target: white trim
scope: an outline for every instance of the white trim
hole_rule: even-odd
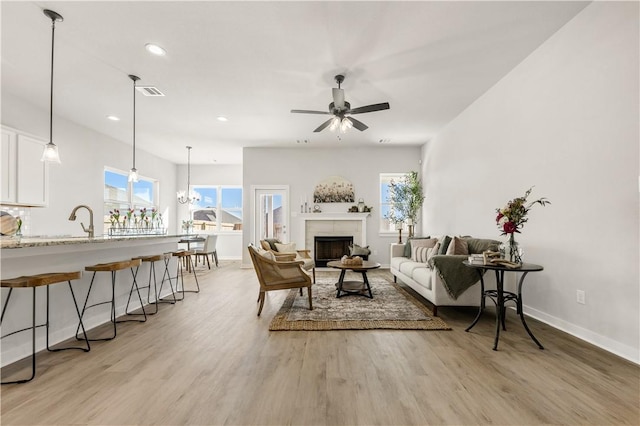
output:
[[[567,333],[632,362],[636,364],[640,364],[640,355],[637,349],[596,333],[590,330],[581,327],[528,306],[524,305],[523,308],[526,315]]]
[[[287,232],[289,235],[289,240],[291,239],[290,234],[291,230],[290,203],[290,185],[250,185],[250,206],[251,228],[249,231],[250,240],[254,245],[258,245],[258,241],[252,241],[255,239],[256,225],[256,211],[255,206],[256,192],[260,190],[273,190],[284,191],[286,199],[283,202],[283,216],[286,220],[286,224],[288,228]]]

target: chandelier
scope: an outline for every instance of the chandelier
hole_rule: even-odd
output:
[[[177,191],[177,201],[181,204],[193,204],[200,201],[200,196],[196,191],[191,190],[190,185],[190,152],[192,148],[191,146],[185,146],[188,150],[188,157],[187,190],[185,191]]]

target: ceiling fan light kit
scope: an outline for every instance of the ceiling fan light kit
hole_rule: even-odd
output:
[[[328,112],[312,110],[291,110],[291,113],[320,114],[326,114],[334,116],[317,127],[313,132],[319,132],[328,127],[330,131],[334,131],[339,128],[342,133],[353,127],[361,131],[367,130],[368,126],[358,120],[354,119],[351,115],[378,111],[389,109],[390,106],[388,102],[369,105],[352,109],[350,103],[345,101],[344,90],[340,87],[344,79],[344,75],[339,74],[334,77],[339,87],[332,89],[333,102],[329,104]]]

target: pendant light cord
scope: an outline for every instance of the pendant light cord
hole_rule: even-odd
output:
[[[53,108],[53,90],[54,68],[54,49],[55,27],[55,23],[56,19],[52,17],[52,34],[51,57],[51,64],[50,87],[50,139],[49,143],[53,143],[52,136],[52,130]]]
[[[136,91],[136,79],[131,78],[133,79],[133,169],[135,169],[135,158],[136,152],[135,148],[136,144],[136,130],[135,132],[136,126],[136,95],[135,97]]]

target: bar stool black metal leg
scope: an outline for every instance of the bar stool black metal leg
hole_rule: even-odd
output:
[[[172,284],[172,279],[170,275],[169,269],[170,257],[164,260],[165,265],[165,269],[163,275],[159,292],[157,292],[158,298],[162,292],[163,285],[166,279],[168,279],[171,291],[171,294],[173,298],[173,301],[168,300],[160,299],[160,303],[166,303],[175,304],[178,300],[175,296],[177,289],[176,287],[175,291]],[[167,277],[165,280],[165,276]],[[177,281],[176,284],[177,286]]]
[[[46,306],[46,347],[48,351],[53,352],[57,352],[65,350],[81,350],[85,352],[90,352],[90,345],[87,339],[87,335],[82,320],[77,302],[73,291],[72,286],[70,281],[68,281],[69,289],[71,293],[75,308],[77,314],[79,319],[79,325],[82,329],[82,330],[87,347],[86,348],[80,347],[50,348],[49,338],[50,318],[49,286],[47,286],[46,291],[46,299],[47,297]]]
[[[27,379],[23,379],[12,381],[5,382],[1,382],[2,385],[7,384],[18,384],[25,383],[31,381],[35,377],[36,371],[36,287],[32,287],[32,327],[30,327],[32,331],[32,344],[31,367],[31,376]],[[10,288],[10,291],[4,306],[2,314],[2,319],[3,319],[6,308],[13,288]],[[21,330],[2,336],[3,338],[16,333],[27,330],[30,328],[28,328]]]
[[[138,296],[142,311],[142,314],[132,314],[128,313],[128,309],[129,301],[125,310],[125,315],[140,315],[144,316],[144,319],[136,320],[128,319],[120,320],[116,320],[117,323],[128,322],[147,322],[147,315],[145,310],[144,305],[137,282],[137,273],[139,269],[139,265],[134,271],[133,267],[130,268],[132,275],[133,282],[132,287],[130,292],[130,296],[133,289],[135,287]],[[114,318],[115,316],[115,302],[114,304]],[[115,279],[115,270],[114,272],[114,281]],[[115,287],[115,280],[114,282],[114,289]]]

